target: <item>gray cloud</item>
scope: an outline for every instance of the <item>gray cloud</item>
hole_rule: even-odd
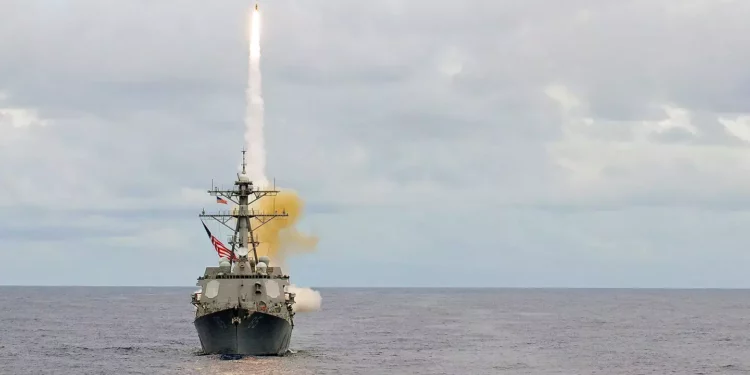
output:
[[[497,261],[498,277],[485,277],[498,285],[534,284],[519,268],[554,284],[615,284],[648,268],[648,285],[666,285],[673,281],[658,276],[672,261],[685,274],[715,251],[725,255],[727,264],[747,261],[737,249],[740,238],[724,229],[746,225],[748,145],[719,121],[750,113],[747,35],[750,5],[739,1],[693,0],[444,2],[386,0],[370,3],[335,1],[320,4],[278,0],[262,4],[264,15],[262,62],[270,172],[280,186],[295,188],[308,202],[306,223],[321,233],[321,254],[296,261],[292,266],[311,282],[335,283],[307,271],[335,258],[342,270],[385,251],[404,259],[400,267],[448,257],[459,247],[475,263],[484,256]],[[181,284],[213,259],[210,248],[194,244],[204,240],[193,215],[213,202],[203,192],[213,178],[224,181],[233,177],[242,145],[246,67],[245,16],[248,4],[243,1],[133,1],[106,4],[92,0],[61,2],[10,0],[0,11],[0,93],[0,113],[34,113],[48,124],[17,127],[2,115],[0,130],[0,218],[12,221],[20,207],[71,213],[71,218],[51,213],[33,242],[46,238],[45,246],[63,254],[73,248],[84,259],[92,244],[112,247],[127,266],[158,272],[161,267],[142,264],[151,254],[162,262],[183,249],[185,271],[173,271],[157,283]],[[2,228],[0,245],[21,241],[37,227],[31,219]],[[591,281],[564,276],[585,267],[591,270]],[[619,263],[624,269],[608,280],[605,270],[616,269]],[[664,108],[682,109],[686,115],[671,116]],[[559,87],[562,96],[547,95],[549,87]],[[0,250],[0,260],[12,259],[7,251]],[[95,282],[116,282],[100,274]],[[395,209],[406,211],[405,219],[394,215]]]

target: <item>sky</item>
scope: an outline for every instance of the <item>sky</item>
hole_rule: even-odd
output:
[[[722,0],[543,0],[451,1],[403,0],[314,2],[274,0],[263,2],[262,65],[268,174],[279,186],[296,190],[306,203],[301,229],[319,237],[317,252],[290,258],[287,270],[296,285],[319,287],[599,287],[742,288],[750,286],[750,96],[750,2]],[[217,266],[217,258],[197,215],[202,210],[220,209],[206,192],[212,180],[229,185],[235,177],[243,145],[247,61],[246,16],[252,2],[181,0],[106,2],[95,0],[0,0],[0,285],[109,285],[192,286],[206,266]],[[223,239],[229,233],[214,224],[214,232]]]

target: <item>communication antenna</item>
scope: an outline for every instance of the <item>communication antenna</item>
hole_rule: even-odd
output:
[[[242,173],[245,174],[246,174],[246,151],[244,147],[243,146],[242,155]]]

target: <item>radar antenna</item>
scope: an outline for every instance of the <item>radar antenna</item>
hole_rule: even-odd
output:
[[[234,258],[236,247],[248,249],[252,246],[252,255],[254,259],[254,264],[258,264],[257,246],[260,244],[254,232],[259,228],[275,218],[289,216],[285,210],[279,213],[274,207],[273,212],[264,212],[249,207],[255,202],[267,196],[275,196],[280,192],[274,188],[270,190],[255,187],[246,172],[246,151],[243,147],[242,154],[242,170],[234,184],[234,189],[220,189],[213,186],[208,192],[210,196],[222,197],[238,206],[234,210],[212,213],[201,212],[198,217],[214,219],[234,232],[230,241],[232,253]],[[233,219],[237,220],[233,228],[228,223]],[[229,260],[234,264],[234,259]]]

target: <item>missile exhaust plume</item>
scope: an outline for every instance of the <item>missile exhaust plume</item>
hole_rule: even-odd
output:
[[[249,60],[248,83],[246,97],[247,101],[245,123],[246,127],[245,140],[249,156],[248,175],[255,184],[261,187],[268,186],[268,181],[265,174],[266,160],[266,154],[264,138],[264,105],[262,93],[260,62],[260,43],[261,21],[260,12],[256,7],[252,10],[249,31]]]
[[[284,266],[288,255],[314,252],[318,241],[316,237],[303,234],[297,230],[296,225],[302,213],[303,201],[294,191],[280,188],[280,192],[277,196],[257,201],[252,208],[265,212],[286,212],[289,216],[276,218],[265,223],[257,222],[250,223],[255,229],[256,239],[260,244],[257,249],[258,256],[268,256],[271,260],[271,266]],[[247,175],[256,186],[262,189],[269,187],[266,171],[266,152],[264,138],[264,103],[262,93],[260,61],[260,54],[261,15],[256,3],[250,14],[249,41],[249,56],[248,85],[246,93],[245,140],[248,153]],[[320,293],[309,288],[290,285],[288,291],[296,293],[294,310],[298,312],[316,311],[320,309],[321,299]]]
[[[303,202],[294,191],[286,189],[280,189],[278,195],[269,199],[263,199],[256,201],[253,208],[261,212],[286,212],[288,216],[275,218],[263,224],[258,222],[254,226],[262,224],[255,232],[260,243],[257,248],[258,256],[268,256],[271,260],[271,266],[280,266],[285,270],[287,258],[291,255],[315,252],[318,241],[317,237],[302,233],[295,227],[303,212]],[[296,294],[293,308],[295,312],[311,312],[320,310],[322,297],[319,292],[309,288],[290,285],[288,290]]]
[[[318,243],[318,237],[299,232],[296,226],[303,213],[303,200],[292,190],[278,188],[279,192],[276,196],[258,200],[251,205],[251,209],[261,212],[286,212],[288,216],[284,217],[277,217],[264,224],[257,218],[251,222],[254,229],[255,240],[259,242],[256,248],[258,256],[266,256],[270,257],[272,267],[281,266],[284,270],[289,256],[314,252]],[[310,312],[320,310],[322,298],[319,292],[309,288],[290,285],[288,291],[296,293],[294,308],[294,312]],[[236,214],[237,209],[236,205],[233,210]]]
[[[275,218],[260,226],[255,232],[260,242],[257,249],[258,256],[268,256],[272,261],[283,266],[289,255],[309,253],[314,251],[318,242],[317,238],[300,232],[295,226],[303,214],[303,202],[294,191],[287,189],[279,189],[280,191],[277,196],[257,201],[252,207],[262,212],[286,212],[288,216]],[[262,224],[258,221],[254,226]]]
[[[322,298],[319,292],[311,289],[298,287],[293,284],[289,284],[288,291],[296,294],[295,299],[296,302],[293,306],[293,312],[312,312],[320,310]]]
[[[277,196],[266,199],[258,200],[256,209],[265,212],[279,212],[286,211],[289,216],[274,219],[260,226],[256,231],[261,243],[257,249],[259,256],[268,256],[274,261],[283,265],[287,255],[314,251],[318,239],[300,233],[295,227],[303,208],[303,202],[294,191],[280,188],[281,192]],[[260,40],[261,22],[260,13],[256,5],[251,14],[251,21],[249,31],[249,68],[247,96],[246,131],[245,135],[249,156],[247,174],[257,187],[268,188],[268,181],[265,174],[266,154],[264,139],[264,110],[261,86],[260,55]],[[256,226],[262,223],[252,223]]]

